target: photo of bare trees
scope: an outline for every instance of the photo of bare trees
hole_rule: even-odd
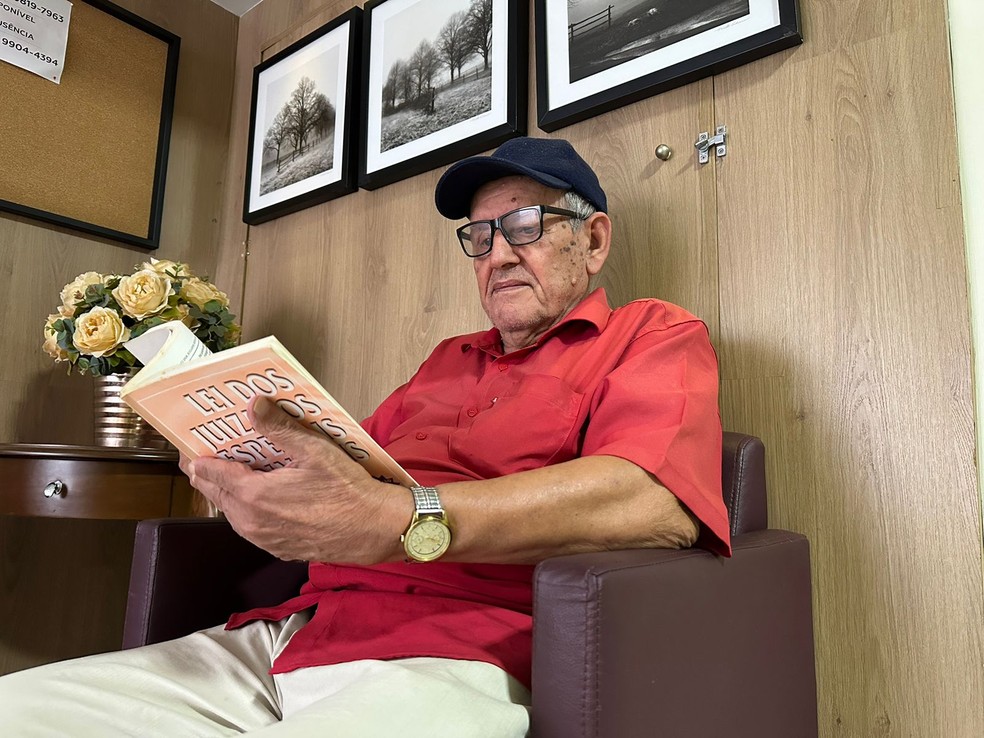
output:
[[[749,0],[568,0],[568,36],[570,67],[570,82],[574,82],[749,14]]]
[[[337,78],[337,51],[334,55],[334,64],[325,64],[325,58],[316,59],[287,92],[282,104],[268,105],[267,113],[273,112],[272,119],[266,128],[263,140],[263,153],[261,162],[260,191],[261,196],[331,169],[333,162],[336,109],[324,87]],[[322,56],[331,56],[330,52]]]
[[[384,27],[386,41],[383,60],[386,79],[382,88],[381,151],[386,151],[492,110],[492,76],[491,68],[493,0],[422,0],[406,10],[389,18]]]
[[[358,187],[357,136],[355,107],[358,96],[358,65],[361,58],[362,8],[351,8],[282,49],[254,67],[243,211],[243,222],[255,225],[355,191]]]

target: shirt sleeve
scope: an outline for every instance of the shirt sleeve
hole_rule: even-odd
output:
[[[583,442],[582,455],[610,455],[626,459],[649,471],[699,519],[702,528],[698,544],[724,555],[730,555],[730,539],[728,518],[722,495],[721,470],[722,433],[718,402],[718,373],[717,360],[704,324],[697,319],[644,331],[630,343],[618,365],[603,381],[591,399],[590,418]]]

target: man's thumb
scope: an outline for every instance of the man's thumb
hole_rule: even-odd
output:
[[[317,459],[319,454],[315,451],[312,455],[307,452],[313,442],[320,442],[322,438],[318,433],[303,426],[293,417],[265,397],[258,396],[251,401],[248,407],[248,416],[256,432],[266,437],[280,450],[286,453],[296,461],[306,460],[312,458]]]

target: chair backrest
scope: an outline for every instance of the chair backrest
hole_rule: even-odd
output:
[[[729,516],[731,536],[735,536],[747,532],[766,529],[768,525],[764,446],[761,440],[753,436],[726,431],[723,435],[722,458],[722,491]]]

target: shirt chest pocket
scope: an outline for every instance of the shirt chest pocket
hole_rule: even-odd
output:
[[[578,421],[583,397],[558,378],[547,375],[529,375],[514,383],[492,386],[480,404],[463,406],[460,412],[457,425],[449,436],[449,454],[451,459],[467,467],[482,478],[492,478],[568,460],[576,456],[580,446]]]

